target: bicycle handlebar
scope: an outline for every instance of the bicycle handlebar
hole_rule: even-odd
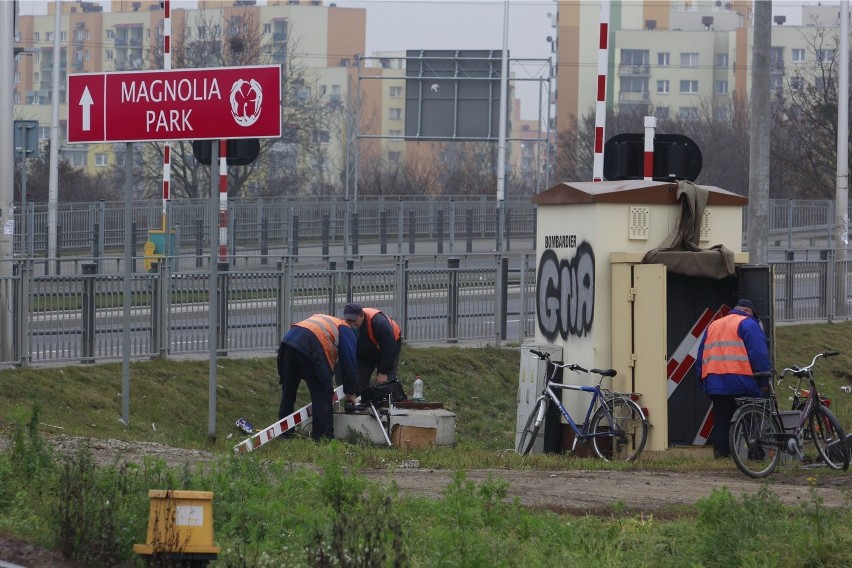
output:
[[[555,366],[561,368],[567,368],[573,371],[580,371],[586,373],[593,373],[608,377],[616,377],[617,371],[613,369],[586,369],[575,363],[558,363],[550,360],[550,354],[533,349],[529,351],[540,359],[548,361]]]
[[[840,351],[824,351],[826,352],[819,353],[814,356],[810,365],[804,367],[796,366],[783,369],[782,375],[779,378],[779,382],[788,374],[801,378],[810,376],[811,370],[815,365],[816,361],[821,358],[832,357],[840,354]]]

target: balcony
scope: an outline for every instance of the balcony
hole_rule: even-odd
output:
[[[640,76],[650,76],[650,66],[646,64],[640,65],[634,65],[620,64],[618,71],[619,75]]]
[[[648,103],[650,100],[650,92],[627,92],[623,91],[619,93],[619,103]]]
[[[287,32],[274,32],[272,35],[272,40],[275,42],[283,42],[287,41]]]

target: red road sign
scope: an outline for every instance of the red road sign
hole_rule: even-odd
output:
[[[251,66],[245,67],[210,68],[68,75],[68,143],[124,142],[251,138],[276,138],[281,136],[281,66]]]

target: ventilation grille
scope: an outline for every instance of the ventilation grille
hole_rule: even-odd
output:
[[[700,233],[700,242],[708,242],[710,239],[710,209],[706,208],[703,212]]]
[[[629,240],[647,240],[649,236],[649,207],[632,207],[630,209],[629,232]]]

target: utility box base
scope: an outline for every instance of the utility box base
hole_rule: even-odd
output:
[[[455,432],[456,414],[445,409],[405,409],[406,415],[382,416],[382,423],[392,435],[400,426],[434,430],[434,446],[453,446],[455,442]],[[388,444],[374,415],[368,413],[360,414],[335,413],[333,416],[335,437],[342,440],[352,433],[361,434],[374,443],[384,445]]]
[[[392,427],[391,440],[393,447],[404,449],[417,449],[435,447],[437,438],[437,429],[414,426],[405,426],[397,424]]]

